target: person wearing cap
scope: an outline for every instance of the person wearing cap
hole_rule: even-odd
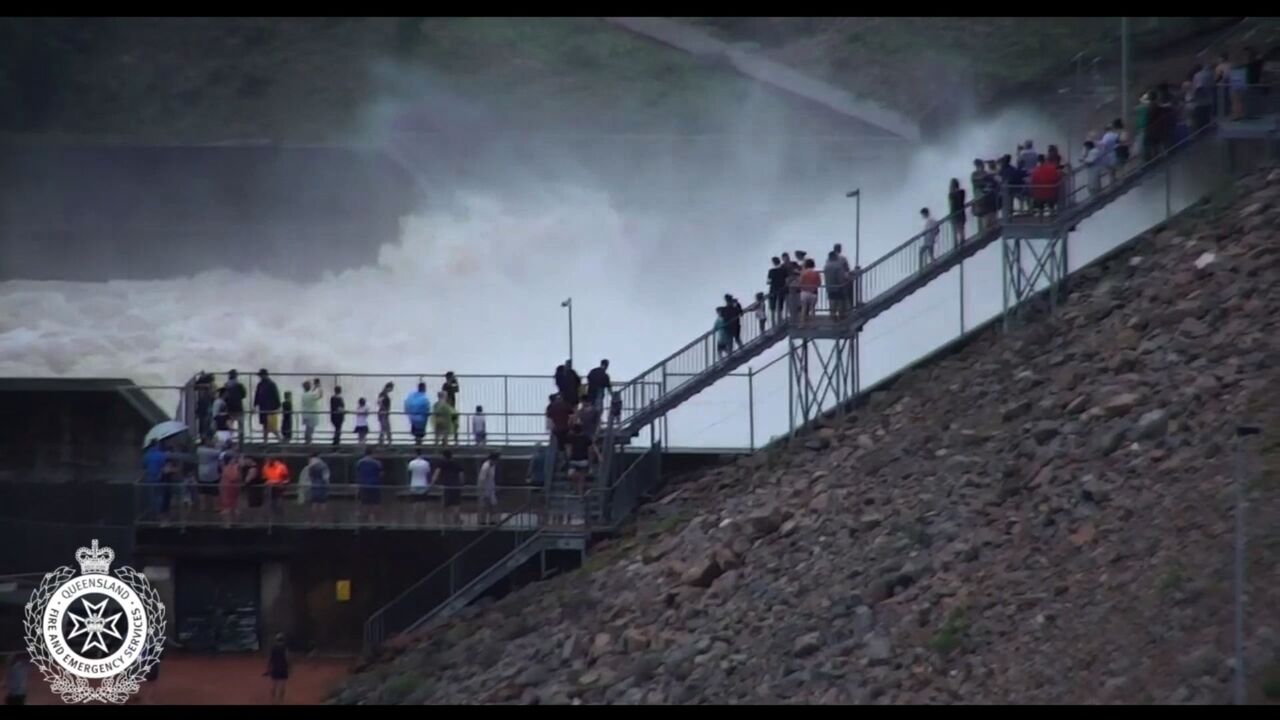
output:
[[[254,401],[254,406],[259,415],[259,419],[263,429],[263,441],[267,443],[272,435],[276,436],[277,441],[281,440],[279,426],[281,403],[280,393],[276,384],[269,376],[267,369],[263,368],[258,371],[259,382],[255,390]]]

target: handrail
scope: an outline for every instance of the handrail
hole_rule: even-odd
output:
[[[521,515],[535,510],[537,503],[531,502],[520,510],[511,513],[494,527],[469,543],[432,571],[397,595],[377,610],[366,620],[364,630],[365,647],[367,651],[375,651],[387,637],[387,618],[403,604],[416,597],[421,599],[424,589],[432,589],[432,585],[441,579],[443,573],[448,572],[448,586],[443,598],[424,611],[405,610],[413,615],[413,619],[392,631],[397,633],[410,631],[421,624],[431,613],[448,602],[460,591],[492,568],[497,562],[479,563],[479,572],[461,584],[457,580],[458,568],[466,557],[495,538],[515,538],[511,552],[515,552],[542,533],[541,528],[522,532],[504,529],[505,525]],[[529,537],[521,537],[527,532]],[[423,604],[416,601],[415,606]]]

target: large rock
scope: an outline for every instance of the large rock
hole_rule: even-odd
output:
[[[1134,437],[1138,439],[1154,439],[1164,436],[1168,428],[1169,420],[1169,413],[1163,409],[1154,409],[1143,414],[1134,425]]]
[[[1101,408],[1104,415],[1108,417],[1121,417],[1131,412],[1137,405],[1140,401],[1140,395],[1130,392],[1116,394],[1111,396],[1102,403]]]

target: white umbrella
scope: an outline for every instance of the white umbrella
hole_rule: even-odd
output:
[[[156,425],[148,431],[144,439],[143,448],[147,447],[154,441],[163,440],[188,431],[188,427],[184,423],[177,421],[165,421]]]

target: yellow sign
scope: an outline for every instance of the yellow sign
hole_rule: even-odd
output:
[[[336,600],[339,602],[346,602],[350,601],[351,595],[351,584],[350,580],[338,580],[336,583]]]

